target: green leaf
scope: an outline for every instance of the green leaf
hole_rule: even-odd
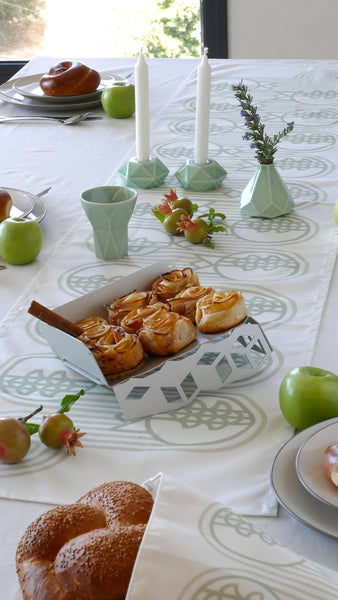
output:
[[[66,395],[62,400],[60,404],[60,407],[57,412],[61,414],[62,414],[69,411],[73,405],[78,399],[80,396],[85,394],[85,392],[82,388],[78,394],[72,395]]]
[[[226,228],[221,225],[213,225],[213,226],[209,228],[209,233],[222,232],[226,232],[224,233],[228,234],[228,232]]]
[[[206,246],[214,249],[215,248],[215,244],[214,243],[211,239],[212,238],[209,237],[205,238],[204,243],[205,247]]]
[[[152,211],[155,217],[161,221],[163,223],[165,219],[165,214],[164,216],[161,212],[154,210],[156,209],[152,209]]]
[[[38,424],[28,423],[26,421],[25,425],[30,435],[32,435],[38,432],[39,428],[39,426]]]

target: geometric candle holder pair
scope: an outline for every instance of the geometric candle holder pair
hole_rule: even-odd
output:
[[[208,159],[206,163],[201,164],[197,164],[192,160],[187,160],[185,164],[174,174],[184,189],[189,189],[197,191],[205,191],[214,189],[220,186],[227,173],[215,160]],[[138,161],[136,157],[131,158],[128,162],[119,169],[119,174],[125,185],[132,185],[144,189],[156,187],[162,184],[169,172],[168,168],[156,157],[151,155],[147,161]]]

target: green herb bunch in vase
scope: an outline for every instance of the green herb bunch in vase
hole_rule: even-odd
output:
[[[267,135],[265,131],[265,126],[261,121],[259,114],[257,112],[257,107],[253,105],[253,98],[248,92],[247,86],[242,82],[236,85],[232,85],[235,92],[235,97],[238,99],[241,110],[241,114],[249,131],[242,136],[243,140],[252,140],[250,147],[255,150],[255,156],[260,164],[266,165],[274,163],[274,156],[277,150],[278,143],[294,129],[294,122],[289,122],[279,133],[272,136]]]
[[[274,158],[280,141],[294,129],[294,122],[290,122],[278,133],[272,136],[268,135],[257,111],[257,107],[253,103],[253,99],[244,83],[240,83],[232,86],[241,109],[240,114],[244,119],[247,131],[242,137],[243,140],[250,141],[250,148],[254,149],[259,164],[255,173],[241,195],[241,208],[244,213],[250,216],[258,216],[272,218],[289,212],[295,207],[289,191],[279,174],[274,164]]]

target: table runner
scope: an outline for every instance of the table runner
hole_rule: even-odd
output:
[[[332,216],[332,206],[336,190],[334,157],[335,145],[336,94],[328,73],[318,82],[311,79],[311,73],[302,73],[295,79],[257,76],[252,63],[248,69],[256,103],[262,104],[272,128],[279,127],[281,118],[296,121],[296,129],[279,148],[277,164],[296,201],[296,209],[290,215],[271,220],[243,218],[239,209],[239,194],[255,169],[255,162],[244,142],[238,110],[231,91],[231,83],[244,75],[220,65],[213,69],[210,156],[217,159],[229,173],[222,187],[206,194],[185,193],[204,210],[212,206],[226,213],[229,235],[215,234],[216,249],[191,245],[180,237],[168,236],[150,210],[171,187],[177,188],[174,172],[191,154],[193,146],[193,124],[196,71],[179,90],[153,126],[153,151],[171,170],[162,188],[140,192],[129,230],[129,256],[118,262],[104,262],[94,258],[91,228],[82,214],[3,322],[0,341],[2,361],[0,370],[1,414],[23,415],[42,402],[45,413],[56,408],[62,396],[83,388],[86,392],[71,411],[75,424],[87,433],[75,459],[45,448],[34,438],[29,456],[16,466],[0,465],[0,495],[4,497],[56,503],[69,502],[94,485],[110,479],[130,479],[141,483],[154,472],[161,471],[208,491],[211,496],[237,511],[249,515],[276,515],[277,504],[270,487],[269,472],[273,457],[281,445],[294,432],[281,415],[278,404],[278,389],[282,376],[294,366],[310,363],[337,251],[337,235]],[[274,349],[273,355],[262,371],[249,380],[211,394],[203,393],[185,409],[126,423],[110,389],[98,386],[67,369],[54,356],[39,333],[39,324],[25,312],[33,298],[50,307],[55,307],[154,262],[158,258],[168,258],[179,267],[190,266],[199,274],[201,283],[221,289],[242,289],[249,313],[261,323]],[[120,181],[116,171],[108,182]]]
[[[154,506],[134,567],[126,600],[157,600],[159,588],[163,600],[217,599],[221,600],[250,598],[272,600],[325,600],[338,596],[338,573],[304,558],[280,544],[250,521],[235,513],[222,503],[215,502],[213,497],[167,475],[160,473],[146,480],[143,485],[154,497]],[[12,600],[22,600],[22,595],[17,585]]]
[[[277,543],[247,520],[229,510],[226,506],[214,502],[213,498],[198,492],[189,486],[180,484],[172,478],[160,474],[144,484],[155,497],[153,513],[138,555],[126,600],[137,600],[146,597],[150,600],[158,598],[158,590],[162,589],[162,597],[203,600],[214,598],[221,600],[240,598],[250,598],[308,600],[324,600],[338,596],[338,574],[308,561]],[[156,556],[156,565],[154,569],[154,556]]]

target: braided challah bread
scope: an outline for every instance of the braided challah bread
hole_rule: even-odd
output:
[[[153,500],[149,492],[135,483],[123,481],[116,481],[100,485],[84,495],[74,504],[56,507],[44,513],[29,525],[18,545],[16,556],[16,568],[24,600],[124,600],[127,592],[135,561],[153,505]]]
[[[48,72],[41,77],[40,82],[40,87],[47,96],[53,96],[60,97],[80,95],[86,94],[95,91],[99,86],[101,78],[99,73],[95,70],[80,62],[76,61],[67,60],[52,66]]]

